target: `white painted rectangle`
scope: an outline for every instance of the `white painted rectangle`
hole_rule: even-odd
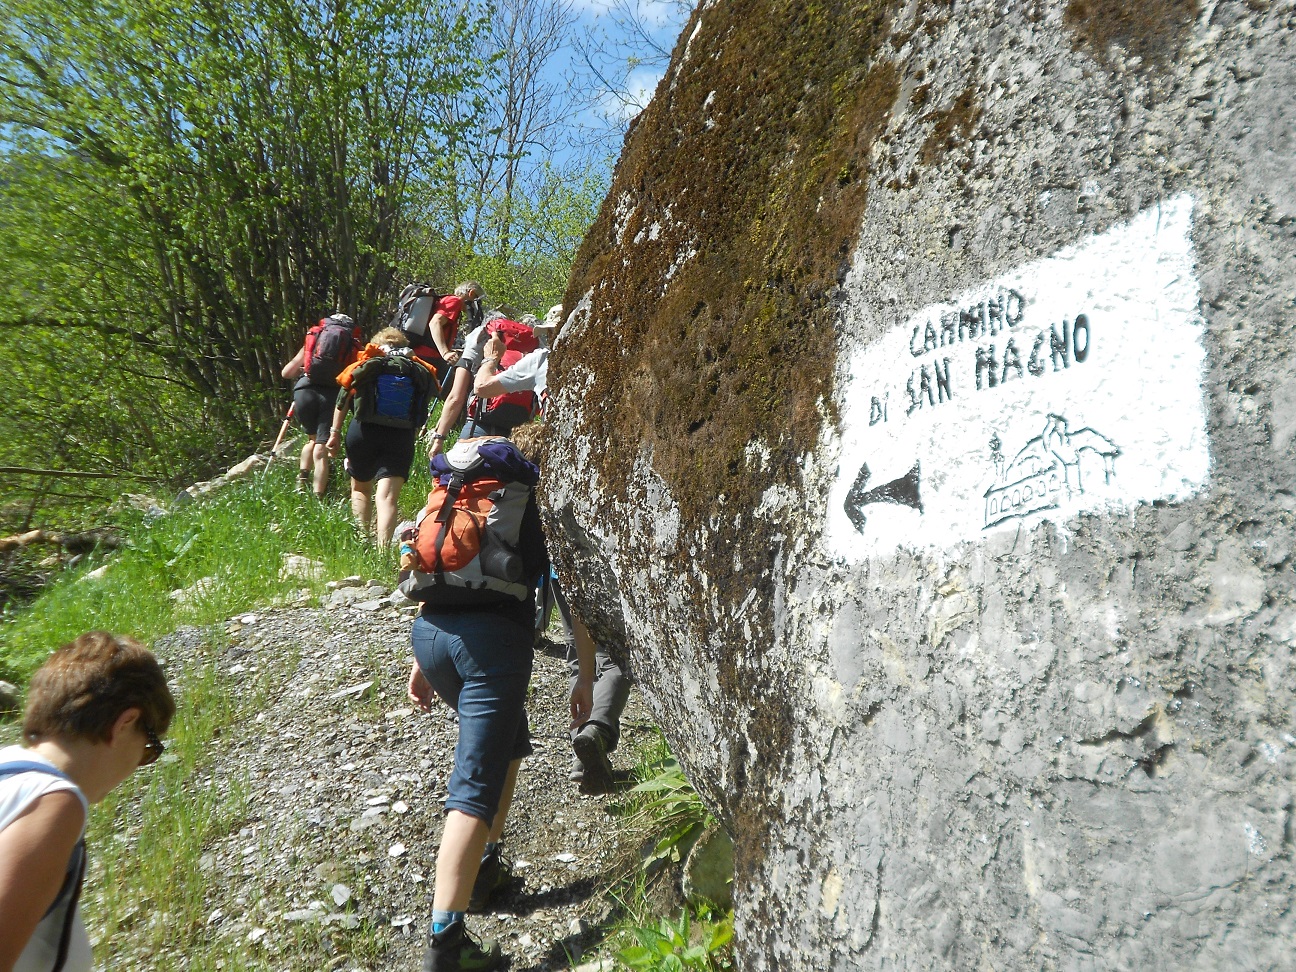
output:
[[[1186,192],[1144,211],[1123,225],[1009,272],[948,302],[926,307],[876,341],[853,352],[840,391],[842,439],[837,477],[831,494],[826,535],[831,553],[853,562],[901,548],[944,548],[1045,519],[1060,523],[1085,510],[1117,514],[1147,501],[1184,499],[1204,487],[1210,466],[1203,384],[1205,357],[1191,234],[1193,200]]]

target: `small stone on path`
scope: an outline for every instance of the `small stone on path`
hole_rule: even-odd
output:
[[[363,695],[375,684],[373,680],[369,680],[340,690],[330,695],[328,699],[339,699],[350,696],[359,697]]]

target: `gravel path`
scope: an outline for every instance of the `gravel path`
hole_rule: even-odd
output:
[[[269,686],[265,708],[218,740],[212,780],[247,783],[251,805],[242,826],[206,850],[202,867],[210,874],[208,930],[232,955],[258,953],[265,968],[418,969],[428,919],[446,785],[458,726],[445,707],[424,715],[404,695],[411,658],[409,635],[411,615],[379,600],[384,591],[358,589],[325,596],[332,606],[274,608],[240,616],[227,624],[230,644],[218,663],[223,676]],[[517,970],[565,969],[594,956],[611,903],[605,889],[634,860],[638,838],[609,812],[614,796],[583,796],[567,778],[571,755],[567,737],[567,677],[560,644],[546,641],[536,660],[529,711],[536,752],[524,765],[503,846],[517,873],[486,915],[469,916],[469,930],[498,940]],[[633,764],[635,750],[653,740],[654,728],[637,694],[632,696],[614,766],[623,771]],[[201,631],[183,630],[156,642],[157,654],[176,663],[203,641]],[[139,968],[141,955],[120,955],[105,968]]]

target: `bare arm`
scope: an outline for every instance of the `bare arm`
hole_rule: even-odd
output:
[[[432,318],[429,324],[429,331],[436,346],[443,359],[452,364],[459,359],[460,353],[453,349],[452,345],[457,328],[444,313],[437,312]]]
[[[502,393],[504,389],[497,379],[502,356],[506,349],[503,340],[495,333],[487,341],[482,350],[482,360],[474,379],[474,393],[479,397],[494,397]]]
[[[474,393],[480,398],[492,398],[505,393],[506,389],[498,378],[497,359],[485,358],[474,381]]]
[[[11,972],[37,926],[57,895],[64,879],[69,858],[81,832],[85,817],[81,802],[73,792],[60,790],[39,797],[29,809],[0,833],[0,914],[4,915],[4,927],[0,935],[0,972]]]
[[[351,396],[348,392],[344,404],[340,404],[335,407],[329,437],[327,441],[327,449],[330,457],[336,457],[340,449],[341,441],[341,430],[345,419],[346,409],[350,402]]]
[[[281,372],[282,378],[291,380],[300,377],[304,371],[304,362],[305,346],[303,346],[297,353],[283,368]]]
[[[474,392],[480,398],[492,398],[509,392],[534,391],[540,385],[542,373],[547,373],[547,351],[543,349],[531,352],[501,371],[500,365],[505,346],[498,336],[493,336],[484,348],[482,362],[476,373]]]
[[[459,421],[468,397],[472,376],[466,368],[456,368],[453,373],[453,381],[452,388],[444,403],[429,447],[430,453],[434,455],[441,451],[444,439]]]

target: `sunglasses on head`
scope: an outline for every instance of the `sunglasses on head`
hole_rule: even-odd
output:
[[[149,726],[141,723],[141,727],[146,737],[146,745],[140,759],[139,766],[143,767],[152,764],[157,761],[164,751],[164,746],[161,740]]]

